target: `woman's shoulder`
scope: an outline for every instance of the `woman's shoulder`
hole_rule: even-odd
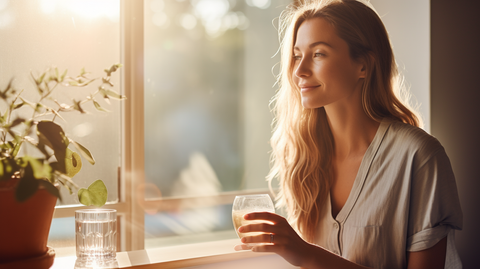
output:
[[[418,127],[398,121],[391,120],[387,120],[386,123],[389,124],[385,139],[387,140],[387,143],[394,145],[398,153],[402,151],[406,151],[412,154],[419,155],[424,158],[428,158],[428,157],[433,155],[440,151],[445,151],[439,140],[422,129]]]

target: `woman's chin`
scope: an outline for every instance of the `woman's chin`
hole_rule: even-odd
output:
[[[318,108],[324,106],[320,104],[317,103],[319,102],[312,102],[312,100],[308,100],[308,98],[302,98],[302,104],[303,108],[308,109],[313,109]]]

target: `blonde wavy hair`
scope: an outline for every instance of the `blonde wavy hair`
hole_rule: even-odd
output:
[[[320,204],[324,202],[329,192],[332,178],[331,166],[334,143],[324,108],[306,109],[302,108],[300,90],[293,80],[293,49],[298,28],[304,21],[314,18],[323,18],[335,27],[338,35],[347,42],[352,59],[365,61],[367,65],[367,73],[362,90],[362,104],[364,112],[372,119],[379,122],[386,117],[418,127],[421,121],[401,96],[402,85],[387,32],[380,18],[368,2],[356,0],[319,0],[306,3],[294,3],[281,13],[279,22],[280,50],[281,55],[280,70],[277,80],[279,88],[272,101],[275,116],[273,134],[271,139],[272,151],[271,159],[273,165],[267,179],[271,188],[273,179],[279,179],[279,192],[276,196],[276,204],[278,208],[286,208],[289,221],[305,240],[313,242],[315,238],[315,232],[319,219]]]

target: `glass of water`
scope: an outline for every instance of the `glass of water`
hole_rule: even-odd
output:
[[[117,221],[116,210],[112,209],[84,209],[75,211],[75,226],[76,248],[76,253],[77,259],[100,260],[115,259],[116,255],[117,235]]]
[[[247,224],[260,223],[269,223],[268,221],[256,220],[253,221],[244,219],[243,216],[248,213],[253,212],[268,212],[275,213],[274,205],[269,195],[267,194],[260,194],[256,195],[244,195],[236,196],[233,203],[232,212],[232,217],[235,230],[240,239],[246,236],[254,236],[262,233],[258,232],[244,233],[237,232],[239,227]],[[261,243],[249,243],[246,245],[250,246],[261,245]]]

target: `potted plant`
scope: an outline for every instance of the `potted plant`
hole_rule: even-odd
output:
[[[107,199],[107,189],[101,180],[96,181],[87,188],[80,188],[72,179],[82,168],[82,157],[93,165],[96,161],[87,148],[67,136],[59,122],[63,120],[62,113],[71,112],[87,113],[84,109],[86,103],[91,103],[98,111],[107,111],[96,101],[100,97],[108,100],[126,98],[110,88],[114,86],[110,81],[111,76],[122,64],[116,64],[107,69],[98,89],[81,100],[71,100],[70,104],[61,103],[52,97],[52,93],[61,86],[76,87],[84,87],[98,80],[88,78],[88,74],[83,68],[77,77],[67,77],[67,70],[59,72],[57,68],[47,70],[39,76],[32,76],[39,100],[29,100],[12,86],[12,80],[4,89],[0,89],[0,101],[7,105],[1,106],[0,117],[0,217],[0,268],[10,268],[20,261],[34,260],[36,268],[40,268],[43,262],[47,269],[53,261],[54,252],[48,250],[46,243],[57,198],[61,200],[59,187],[66,187],[72,195],[74,189],[78,189],[78,199],[84,205],[94,205],[99,207],[105,204]]]

